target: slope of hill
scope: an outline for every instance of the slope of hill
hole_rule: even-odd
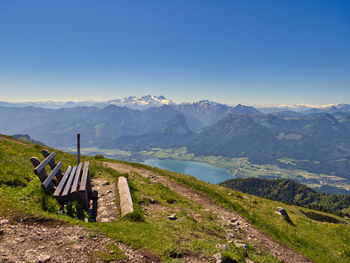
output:
[[[270,145],[273,143],[274,139],[273,135],[264,127],[255,122],[251,117],[243,115],[235,115],[229,114],[222,120],[215,124],[196,133],[187,146],[190,152],[193,152],[198,155],[218,155],[231,157],[246,156],[258,151],[263,147],[267,152],[270,150]]]
[[[10,136],[13,137],[13,138],[28,142],[41,145],[43,146],[47,146],[45,144],[39,141],[34,140],[29,137],[31,136],[24,134],[26,135],[19,134],[14,135]]]
[[[249,106],[245,106],[240,104],[234,107],[209,101],[207,100],[197,102],[193,103],[188,103],[177,105],[171,106],[176,110],[184,115],[190,128],[194,130],[212,125],[222,119],[228,114],[244,115],[255,114],[259,115],[263,114],[254,108]]]
[[[316,221],[317,217],[309,218],[311,211],[305,208],[292,206],[240,193],[224,187],[204,183],[192,177],[142,165],[83,156],[82,160],[89,160],[91,165],[90,173],[93,178],[101,177],[113,184],[122,173],[127,173],[136,211],[132,216],[119,218],[108,223],[87,223],[62,215],[56,202],[42,191],[38,178],[33,174],[31,165],[28,159],[32,156],[40,156],[41,146],[15,140],[10,137],[1,136],[0,141],[0,218],[6,217],[14,227],[7,227],[1,218],[0,228],[4,229],[0,242],[6,242],[6,246],[0,246],[3,250],[9,245],[8,238],[17,238],[13,228],[19,230],[34,222],[36,226],[42,226],[36,230],[51,233],[51,226],[58,234],[66,228],[63,221],[68,221],[73,226],[72,233],[83,233],[75,227],[85,228],[82,238],[62,240],[62,245],[55,247],[61,256],[69,256],[67,247],[74,252],[78,244],[80,249],[90,240],[106,240],[100,246],[86,251],[86,255],[97,262],[109,260],[124,261],[115,257],[126,244],[131,248],[141,254],[145,260],[172,262],[212,262],[219,252],[223,260],[240,262],[244,262],[248,259],[258,262],[279,262],[275,257],[286,262],[313,262],[299,254],[304,254],[318,262],[347,262],[350,258],[349,244],[350,229],[349,225]],[[63,169],[69,164],[75,163],[75,156],[58,151],[57,159],[64,163]],[[281,219],[274,211],[279,206],[283,206],[289,214],[294,226]],[[25,239],[17,249],[21,252],[29,239]],[[42,234],[42,248],[52,243],[45,243],[46,234]],[[333,217],[321,212],[317,212],[321,218]],[[176,213],[176,220],[169,220],[168,215]],[[275,241],[269,236],[288,245],[287,246]],[[23,251],[22,257],[29,255]],[[7,255],[5,250],[0,257]],[[333,216],[336,219],[350,221]],[[103,244],[108,245],[104,250]],[[109,253],[112,249],[117,252]]]
[[[284,179],[272,179],[250,178],[241,178],[237,179],[231,179],[220,184],[228,188],[257,196],[274,200],[307,207],[319,210],[331,212],[340,212],[349,208],[350,204],[350,195],[334,195],[316,192],[316,191],[302,184],[297,183],[293,181]]]
[[[123,136],[119,137],[116,141],[109,142],[101,147],[106,148],[116,148],[129,150],[132,149],[136,151],[152,149],[153,148],[167,148],[169,147],[174,148],[181,147],[192,135],[192,131],[189,129],[183,116],[179,114],[173,118],[163,123],[149,132],[142,135],[136,136]]]
[[[350,161],[350,130],[340,123],[336,118],[328,114],[320,116],[288,119],[270,115],[240,116],[230,115],[217,123],[196,133],[188,143],[186,147],[192,152],[197,155],[216,155],[228,157],[248,157],[251,162],[259,164],[275,164],[283,168],[292,169],[301,169],[316,173],[333,174],[341,177],[350,179]],[[294,162],[286,163],[279,162],[284,158],[292,159]]]

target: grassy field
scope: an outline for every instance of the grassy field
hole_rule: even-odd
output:
[[[0,216],[12,218],[20,217],[49,218],[62,220],[88,228],[93,232],[104,234],[120,242],[130,245],[134,248],[147,251],[164,262],[180,262],[188,257],[195,258],[207,263],[214,254],[220,252],[216,244],[225,244],[226,240],[223,229],[216,219],[216,215],[212,214],[196,203],[182,197],[161,184],[154,184],[148,179],[137,174],[127,175],[134,203],[135,212],[127,216],[108,223],[88,223],[62,214],[62,209],[53,198],[43,192],[38,178],[34,175],[32,165],[28,159],[33,156],[41,157],[40,151],[44,147],[14,140],[8,137],[4,137],[8,139],[0,139]],[[234,259],[238,262],[245,262],[246,257],[256,262],[280,262],[263,252],[257,250],[248,244],[248,250],[241,249],[231,244],[224,254],[228,258]],[[92,157],[82,157],[83,161],[90,160],[90,173],[92,177],[102,177],[111,182],[116,181],[120,174],[114,170],[102,166]],[[57,155],[55,159],[63,162],[63,171],[70,164],[76,163],[75,156],[57,150]],[[145,210],[152,198],[160,209],[153,211]],[[179,220],[170,220],[166,217],[175,212]],[[109,255],[99,254],[102,261]],[[112,242],[108,247],[114,247]]]
[[[179,262],[187,257],[195,257],[205,262],[214,254],[218,252],[216,245],[226,243],[222,227],[215,219],[217,215],[212,214],[196,203],[179,195],[161,184],[154,184],[150,180],[135,173],[128,176],[135,207],[135,213],[108,223],[88,223],[60,214],[60,208],[54,199],[44,194],[40,186],[40,182],[33,172],[33,168],[28,159],[33,156],[40,156],[40,150],[44,147],[25,143],[20,144],[16,141],[0,139],[0,216],[22,216],[49,217],[67,221],[72,224],[82,225],[93,231],[99,232],[131,246],[135,248],[149,251],[166,262]],[[350,262],[350,225],[328,223],[314,220],[304,214],[310,210],[244,194],[216,185],[207,184],[190,176],[175,173],[139,164],[133,163],[131,165],[151,170],[165,176],[178,183],[207,195],[222,205],[245,216],[252,224],[274,238],[291,246],[301,253],[319,262]],[[246,257],[256,262],[279,262],[270,256],[255,249],[248,244],[248,250],[244,251],[231,245],[224,254],[240,262],[245,262]],[[90,172],[93,177],[100,176],[110,181],[114,181],[121,175],[114,170],[103,167],[92,157],[84,157],[81,159],[90,161]],[[296,226],[291,226],[282,220],[274,212],[278,206],[285,207]],[[59,151],[55,159],[63,161],[64,166],[75,163],[75,156]],[[161,209],[151,212],[146,209],[151,199],[155,200]],[[167,216],[174,212],[179,219],[174,221],[168,220]],[[329,215],[340,220],[348,220]],[[112,162],[119,162],[114,160],[108,160]]]
[[[198,191],[209,196],[222,205],[243,215],[254,225],[276,239],[291,246],[301,253],[314,259],[318,262],[330,263],[333,262],[350,262],[350,225],[339,224],[335,224],[313,220],[306,216],[303,212],[313,212],[311,210],[295,206],[292,206],[269,200],[256,197],[241,193],[216,185],[211,185],[198,180],[196,178],[171,172],[157,168],[138,164],[132,164],[161,174],[170,178],[176,182]],[[284,207],[288,212],[295,226],[288,225],[273,213],[280,206]],[[330,215],[331,217],[349,222],[349,220]],[[327,215],[326,213],[318,212],[318,214]]]

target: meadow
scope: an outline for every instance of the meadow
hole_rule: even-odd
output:
[[[65,221],[70,224],[83,226],[93,232],[105,234],[117,241],[130,245],[134,248],[147,251],[164,262],[180,262],[191,256],[206,263],[216,253],[220,251],[217,244],[226,244],[223,226],[218,223],[217,216],[195,202],[178,194],[162,184],[154,183],[149,179],[135,173],[127,175],[135,206],[135,212],[127,216],[119,218],[109,223],[87,223],[75,218],[62,214],[62,209],[54,199],[42,191],[39,180],[34,174],[29,158],[33,156],[41,156],[40,151],[43,146],[18,141],[8,137],[0,140],[0,207],[0,216],[12,218],[16,217],[51,218]],[[218,185],[207,184],[193,177],[135,163],[130,163],[104,158],[100,156],[92,157],[83,156],[82,160],[90,160],[90,172],[92,177],[102,177],[113,184],[121,174],[112,169],[101,166],[101,161],[125,163],[135,167],[141,167],[166,177],[177,183],[206,195],[221,205],[244,216],[254,226],[276,239],[290,246],[299,252],[321,263],[346,262],[350,261],[350,224],[336,224],[314,220],[304,214],[312,210],[256,197],[234,191]],[[280,262],[274,258],[248,243],[248,249],[244,250],[231,244],[222,255],[243,263],[248,258],[256,262]],[[273,212],[280,206],[285,207],[296,226],[291,226]],[[63,169],[69,164],[75,163],[75,156],[58,150],[56,160],[61,160],[64,165]],[[147,209],[151,200],[155,200],[159,209],[152,211]],[[167,218],[170,213],[175,213],[179,219],[174,221]],[[329,215],[340,220],[348,222],[350,220]],[[117,207],[119,202],[117,197],[116,202]],[[327,215],[326,213],[318,212],[316,213]]]

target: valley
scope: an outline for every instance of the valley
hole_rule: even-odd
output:
[[[0,11],[0,263],[283,263],[350,263],[350,1],[272,1],[268,0],[234,1],[20,1],[1,1]]]
[[[275,179],[279,178],[284,179],[290,179],[308,186],[318,191],[333,194],[350,194],[350,180],[338,176],[323,174],[319,174],[300,169],[290,169],[282,168],[275,164],[256,164],[252,163],[246,158],[232,158],[220,156],[197,156],[193,153],[188,153],[187,149],[184,147],[176,149],[166,149],[154,148],[147,151],[142,151],[134,153],[128,151],[116,149],[101,149],[97,147],[92,148],[81,148],[82,153],[90,156],[101,155],[111,158],[141,163],[147,163],[147,160],[157,159],[160,160],[168,160],[191,161],[212,165],[216,167],[227,169],[235,178],[248,178],[253,177],[271,179]],[[65,147],[60,149],[72,153],[76,151],[75,147]],[[295,160],[287,159],[280,159],[280,163],[293,163]]]
[[[77,132],[82,134],[82,153],[89,155],[101,154],[108,157],[129,161],[141,162],[151,159],[167,159],[202,162],[227,169],[236,177],[284,178],[291,179],[320,191],[337,194],[348,194],[350,189],[350,106],[345,104],[324,108],[294,112],[277,110],[266,114],[253,107],[242,105],[230,106],[209,101],[201,101],[192,103],[176,104],[163,97],[154,98],[147,96],[140,98],[133,97],[121,100],[123,107],[115,105],[114,99],[102,106],[87,106],[69,107],[54,109],[34,107],[10,107],[0,106],[0,132],[8,135],[21,134],[24,139],[27,134],[35,141],[70,152],[75,152],[75,139]],[[149,105],[142,109],[135,109],[135,105]]]
[[[307,262],[333,263],[347,262],[349,258],[349,219],[306,208],[274,201],[235,191],[219,185],[208,184],[193,177],[145,165],[108,159],[98,156],[92,157],[82,156],[83,161],[90,161],[91,175],[96,186],[113,187],[120,176],[127,176],[135,208],[131,215],[122,217],[117,212],[115,220],[108,222],[85,222],[64,214],[56,201],[42,191],[39,178],[33,174],[33,169],[28,159],[32,156],[38,156],[45,146],[20,141],[7,136],[0,136],[0,172],[0,226],[2,231],[0,260],[17,259],[31,261],[52,258],[53,263],[56,257],[68,262],[73,262],[70,251],[84,251],[84,259],[97,262],[115,261],[120,262],[146,262],[216,262],[216,257],[237,262],[288,262],[292,263]],[[58,159],[67,164],[76,163],[76,156],[57,150]],[[287,210],[294,225],[289,224],[274,212],[280,205]],[[58,245],[52,238],[53,234],[60,234],[63,238]],[[100,203],[104,202],[104,192],[99,187]],[[116,209],[120,208],[119,198],[115,196],[114,202]],[[40,244],[37,248],[29,250],[34,241]],[[170,220],[169,215],[176,214],[176,220]],[[21,242],[21,246],[13,253],[17,245],[16,241]],[[109,189],[107,196],[112,197],[114,192]],[[56,249],[49,249],[52,243]],[[104,182],[97,185],[97,181]],[[51,152],[56,150],[48,148]]]

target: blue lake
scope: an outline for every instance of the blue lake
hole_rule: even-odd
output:
[[[143,163],[145,164],[163,169],[166,169],[172,171],[193,176],[201,180],[209,183],[216,184],[234,178],[226,169],[220,168],[215,167],[211,165],[205,163],[189,161],[167,160],[163,160],[151,159],[153,160],[148,160]]]

